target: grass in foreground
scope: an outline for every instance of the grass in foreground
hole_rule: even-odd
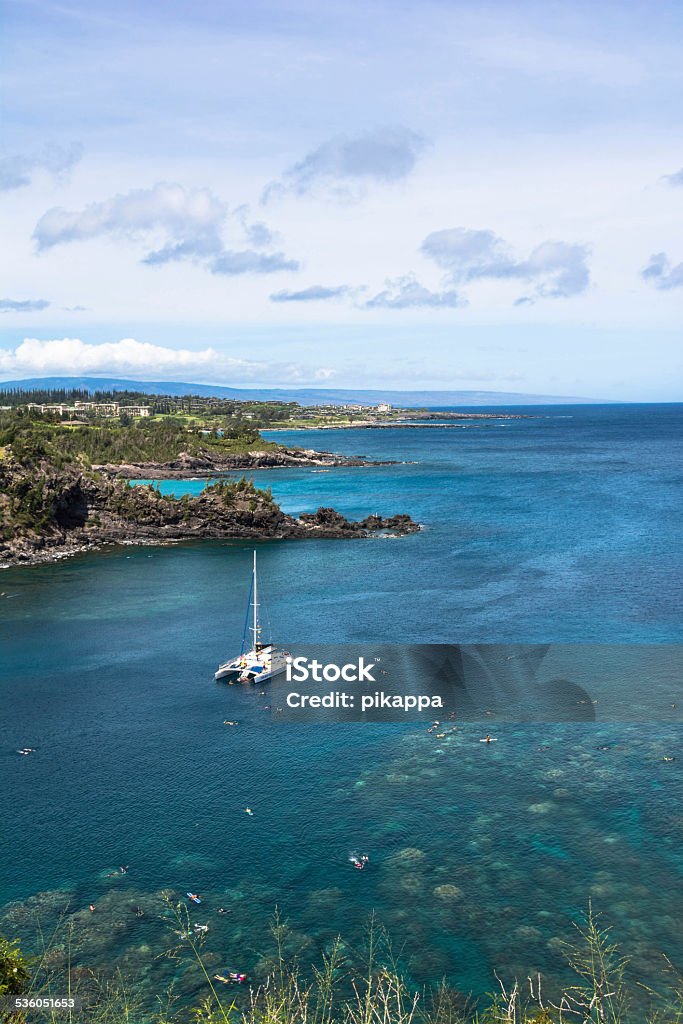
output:
[[[628,962],[590,907],[575,944],[566,950],[566,960],[575,980],[560,992],[546,994],[541,975],[507,981],[496,976],[492,994],[484,1000],[471,1001],[444,983],[427,990],[415,991],[406,982],[383,929],[370,922],[363,972],[351,970],[340,939],[320,962],[305,973],[297,962],[287,962],[282,949],[288,929],[276,913],[272,929],[276,947],[267,978],[257,985],[226,990],[215,981],[204,960],[204,939],[193,934],[186,907],[169,904],[172,920],[185,940],[159,955],[194,959],[205,979],[207,995],[196,1006],[188,1008],[169,990],[159,997],[157,1011],[143,1011],[139,993],[117,970],[107,981],[81,969],[51,972],[47,966],[54,937],[43,938],[43,954],[30,964],[14,942],[0,938],[0,997],[22,995],[33,997],[67,993],[82,1000],[81,1011],[42,1012],[39,1019],[55,1024],[228,1024],[683,1024],[683,979],[666,957],[662,957],[663,977],[661,993],[641,985],[629,976]],[[0,1020],[17,1024],[37,1019],[33,1013],[13,1012],[0,1010]]]

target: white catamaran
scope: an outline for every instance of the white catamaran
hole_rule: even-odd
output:
[[[283,672],[286,667],[287,652],[276,647],[272,643],[263,641],[259,610],[257,570],[256,565],[256,554],[254,550],[252,580],[241,651],[238,657],[220,664],[215,674],[216,681],[226,679],[232,682],[264,682]],[[247,632],[252,632],[252,646],[248,651]],[[251,611],[252,624],[248,625]]]

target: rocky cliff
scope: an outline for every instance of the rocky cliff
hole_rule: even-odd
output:
[[[166,462],[140,462],[120,464],[94,464],[93,469],[112,477],[131,479],[181,479],[217,476],[244,470],[307,467],[336,467],[345,466],[358,467],[378,464],[359,456],[355,457],[311,449],[289,448],[281,446],[276,449],[223,455],[206,450],[194,455],[183,451],[173,460]]]
[[[147,485],[133,486],[115,475],[91,471],[74,464],[58,467],[43,459],[30,465],[18,462],[7,449],[0,462],[0,565],[23,564],[49,561],[112,544],[152,544],[210,538],[235,538],[253,540],[268,538],[360,538],[382,531],[400,534],[414,532],[419,528],[406,514],[384,519],[373,515],[360,522],[351,522],[332,509],[320,509],[314,514],[306,514],[297,519],[282,512],[269,492],[258,490],[247,480],[213,484],[196,497],[172,498]]]

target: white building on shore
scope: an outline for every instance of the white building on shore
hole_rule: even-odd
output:
[[[125,414],[134,417],[149,417],[152,412],[152,406],[136,405],[121,405],[117,402],[103,403],[76,401],[73,405],[61,404],[46,404],[28,403],[26,408],[44,414],[49,413],[74,416],[83,415],[93,415],[106,418],[118,417]]]

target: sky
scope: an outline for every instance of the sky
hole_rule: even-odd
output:
[[[244,385],[513,391],[634,401],[680,401],[683,396],[683,261],[682,4],[676,3],[515,2],[292,0],[55,0],[3,0],[4,31],[0,51],[4,141],[0,164],[0,208],[5,242],[0,259],[0,380],[49,375],[102,375]]]

